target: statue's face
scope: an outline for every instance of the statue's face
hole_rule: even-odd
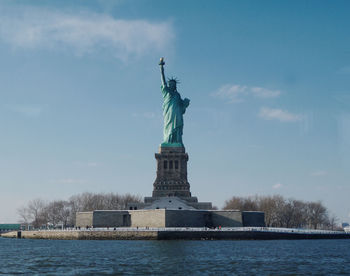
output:
[[[169,81],[169,88],[172,90],[176,90],[176,82],[174,81]]]

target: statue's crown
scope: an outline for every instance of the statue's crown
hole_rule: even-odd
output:
[[[172,81],[176,83],[177,84],[181,82],[176,78],[174,77],[170,78],[168,78],[168,82]]]

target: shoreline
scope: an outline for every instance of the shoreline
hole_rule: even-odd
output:
[[[44,230],[22,231],[14,231],[0,234],[0,236],[6,238],[33,239],[68,240],[279,240],[283,239],[287,240],[322,239],[350,239],[350,233],[338,231],[310,230],[306,230],[282,228],[244,228],[231,228],[211,229],[203,228],[146,228],[138,229],[134,228],[98,229],[74,230]]]

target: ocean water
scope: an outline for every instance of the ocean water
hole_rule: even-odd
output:
[[[350,275],[350,240],[306,240],[246,241],[77,241],[43,240],[10,239],[0,238],[0,275],[151,275]]]

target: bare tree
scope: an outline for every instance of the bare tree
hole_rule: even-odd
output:
[[[69,200],[71,204],[74,211],[81,211],[104,210],[117,210],[126,209],[128,203],[142,202],[142,197],[129,194],[122,195],[111,193],[106,194],[100,193],[96,194],[90,193],[83,193],[76,195],[72,196]]]
[[[62,223],[64,227],[75,225],[76,212],[82,211],[105,210],[120,210],[125,209],[129,203],[137,203],[142,202],[142,197],[129,194],[121,195],[113,193],[103,194],[105,193],[98,193],[96,194],[88,192],[71,196],[68,201],[62,200],[55,200],[48,203],[41,199],[35,199],[30,201],[27,205],[20,208],[17,211],[23,223],[29,224],[31,223],[36,228],[40,227],[43,225],[51,224],[55,226]]]
[[[265,222],[267,227],[285,227],[289,228],[293,227],[300,228],[308,227],[316,229],[319,228],[334,228],[336,224],[336,218],[329,217],[327,209],[321,202],[304,202],[300,200],[290,199],[286,199],[279,195],[272,196],[239,197],[233,197],[225,202],[223,209],[225,210],[230,209],[234,209],[244,211],[252,211],[257,210],[265,212]]]
[[[223,209],[226,210],[242,210],[243,208],[243,198],[239,197],[233,197],[228,200],[226,200]]]
[[[307,204],[304,202],[299,200],[291,199],[290,200],[290,204],[294,211],[293,212],[291,220],[291,226],[298,228],[302,228],[306,226],[307,224]]]
[[[71,214],[71,207],[68,201],[59,200],[57,201],[53,201],[48,204],[46,208],[46,210],[48,217],[48,222],[52,224],[54,226],[58,226],[56,225],[61,224],[65,227],[67,226],[69,218]]]
[[[29,216],[32,220],[32,223],[35,228],[38,228],[44,225],[46,225],[47,221],[47,215],[46,210],[45,210],[47,205],[45,201],[41,199],[38,198],[38,199],[31,200],[28,204],[27,209]]]
[[[282,196],[276,195],[274,196],[263,196],[259,197],[259,210],[264,212],[265,214],[265,218],[266,226],[271,227],[280,227],[281,221],[280,217],[281,215],[281,208],[283,208],[284,204],[284,200]]]
[[[327,222],[328,215],[327,214],[327,210],[322,204],[319,200],[318,202],[310,202],[307,204],[307,208],[308,220],[309,226],[315,229],[319,228]]]
[[[245,198],[237,197],[233,197],[229,200],[225,201],[225,204],[223,208],[225,210],[234,210],[257,211],[258,209],[258,204],[256,198],[250,197]]]
[[[338,221],[339,221],[337,217],[333,214],[329,216],[327,224],[329,229],[333,231],[334,230],[339,230],[340,226],[339,228]]]
[[[139,196],[137,196],[129,194],[124,194],[126,195],[122,196],[121,201],[121,206],[122,208],[120,209],[126,209],[129,203],[137,203],[142,202],[142,198]]]
[[[23,206],[19,208],[18,207],[17,212],[21,219],[20,220],[21,223],[27,225],[29,225],[32,221],[32,217],[30,213],[29,215],[29,211],[27,207]]]
[[[83,194],[74,195],[70,197],[69,202],[71,210],[70,216],[68,220],[70,225],[75,225],[75,216],[76,212],[82,211],[105,210],[121,210],[126,209],[129,203],[137,203],[142,202],[142,198],[139,196],[129,194],[121,195],[114,193],[103,194],[103,193],[96,194],[90,193],[81,193]]]

